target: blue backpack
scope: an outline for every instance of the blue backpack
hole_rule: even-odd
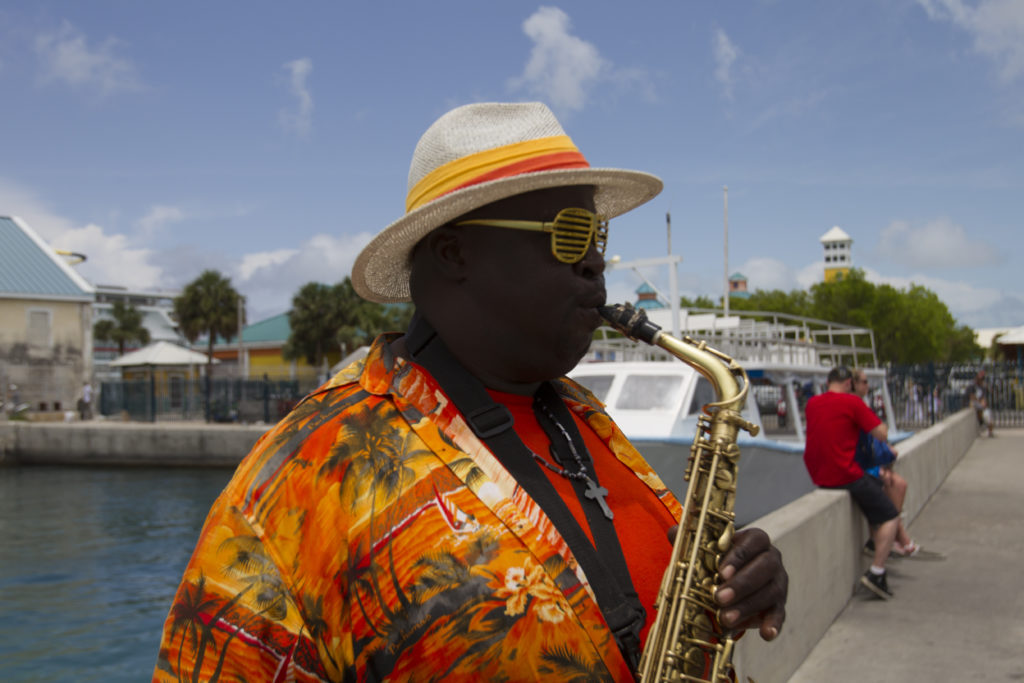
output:
[[[877,478],[880,476],[879,469],[890,464],[897,458],[888,445],[880,441],[866,432],[862,432],[858,442],[855,454],[855,461],[866,473]]]

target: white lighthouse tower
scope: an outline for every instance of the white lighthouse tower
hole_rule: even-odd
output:
[[[852,238],[838,226],[834,226],[820,238],[824,251],[824,277],[825,283],[844,279],[849,273],[852,263],[851,254]]]

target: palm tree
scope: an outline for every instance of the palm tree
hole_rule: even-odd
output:
[[[150,336],[148,329],[142,324],[142,315],[137,308],[120,300],[114,302],[111,312],[112,318],[96,321],[93,332],[96,340],[113,342],[117,344],[119,356],[124,355],[126,344],[137,341],[142,345],[149,344]]]
[[[334,338],[339,325],[338,316],[338,301],[333,287],[317,282],[308,282],[292,298],[292,307],[288,314],[290,334],[283,351],[284,358],[290,360],[303,358],[312,366],[319,369],[328,351],[335,348]]]
[[[413,311],[412,305],[400,304],[381,305],[364,300],[355,291],[350,278],[331,286],[316,282],[307,283],[294,295],[289,313],[290,336],[282,354],[287,360],[304,358],[313,367],[320,368],[328,352],[340,348],[343,356],[370,342],[382,332],[406,330]]]
[[[206,420],[210,420],[210,386],[213,358],[213,347],[218,337],[226,339],[237,333],[240,322],[244,323],[244,318],[240,321],[240,295],[232,286],[229,279],[214,270],[206,270],[198,278],[186,285],[181,295],[174,299],[174,312],[181,332],[190,343],[195,343],[203,334],[207,336],[208,354],[206,377]]]

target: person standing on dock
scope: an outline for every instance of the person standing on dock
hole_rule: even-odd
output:
[[[974,382],[968,387],[967,393],[970,406],[975,411],[979,428],[986,428],[989,437],[994,437],[992,412],[989,403],[989,391],[985,381],[986,374],[984,370],[979,370],[976,375]]]
[[[79,407],[80,419],[84,421],[90,420],[92,417],[92,404],[93,388],[89,382],[83,382],[82,393]]]
[[[867,518],[875,548],[872,564],[860,580],[861,584],[883,600],[893,597],[887,583],[885,564],[895,541],[899,523],[899,512],[883,488],[882,482],[866,473],[856,461],[857,444],[863,431],[883,442],[887,442],[888,428],[852,389],[853,373],[845,365],[831,369],[827,378],[827,392],[809,398],[806,409],[806,437],[804,461],[811,479],[818,487],[846,489]]]

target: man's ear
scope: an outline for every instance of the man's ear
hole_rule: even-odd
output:
[[[424,244],[420,247],[427,250],[428,254],[439,274],[453,280],[460,281],[465,278],[466,258],[462,230],[448,226],[443,226],[431,232],[424,239]]]

